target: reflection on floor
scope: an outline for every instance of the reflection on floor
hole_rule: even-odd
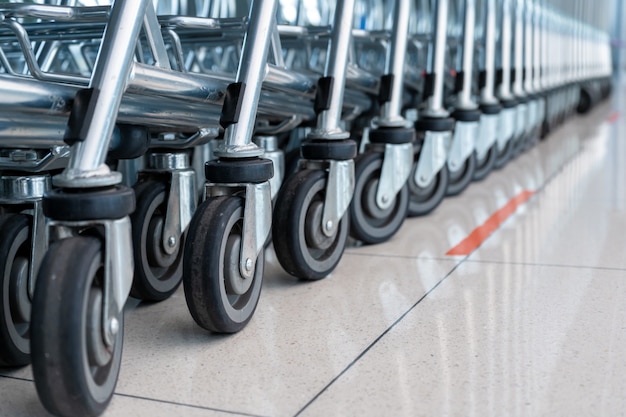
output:
[[[163,304],[128,306],[123,364],[116,394],[105,416],[214,416],[229,415],[280,416],[380,416],[384,415],[545,416],[617,415],[626,411],[626,357],[622,353],[626,340],[626,258],[623,254],[626,225],[626,121],[618,116],[619,106],[607,102],[586,117],[575,117],[542,142],[458,197],[446,199],[432,215],[407,220],[398,235],[383,245],[349,248],[335,273],[320,282],[299,282],[285,275],[269,249],[263,292],[255,317],[243,332],[227,337],[210,335],[195,325],[187,310],[182,290]],[[0,416],[46,416],[37,399],[30,369],[0,370]],[[468,255],[445,255],[520,193],[535,192],[529,200],[521,203]]]

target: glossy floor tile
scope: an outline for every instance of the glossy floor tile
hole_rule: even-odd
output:
[[[431,416],[599,416],[617,415],[626,408],[626,358],[623,354],[626,316],[626,282],[621,271],[600,271],[593,269],[476,263],[465,262],[387,334],[303,412],[301,416],[348,415]]]
[[[472,184],[462,195],[446,199],[431,215],[407,220],[398,234],[388,242],[373,246],[350,245],[334,274],[319,282],[301,282],[282,273],[272,250],[267,250],[265,282],[255,317],[242,332],[229,336],[214,336],[197,327],[188,313],[182,289],[166,302],[149,305],[129,303],[126,315],[124,357],[115,397],[104,416],[277,416],[544,416],[619,415],[626,409],[626,360],[621,353],[626,337],[625,281],[626,169],[625,117],[609,124],[608,116],[626,108],[606,102],[587,116],[573,118],[543,141],[479,183]],[[47,416],[37,399],[30,369],[0,370],[0,417]],[[533,191],[534,195],[499,224],[470,255],[446,255],[521,193]]]

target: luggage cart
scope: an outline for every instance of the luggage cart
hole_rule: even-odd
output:
[[[31,303],[38,266],[46,251],[48,240],[48,232],[42,207],[43,193],[50,190],[50,174],[63,168],[68,164],[69,146],[62,140],[71,107],[79,106],[81,86],[87,84],[94,61],[110,8],[76,8],[21,4],[13,4],[2,9],[5,16],[2,35],[3,67],[1,86],[5,118],[1,132],[3,153],[8,156],[0,161],[2,172],[4,210],[32,223],[29,239],[21,242],[20,257],[7,256],[3,277],[13,289],[3,300],[5,308],[2,323],[2,352],[10,356],[2,363],[15,366],[29,362],[28,333]],[[147,153],[147,130],[139,124],[166,126],[176,129],[203,131],[201,125],[211,118],[197,107],[171,103],[173,110],[164,113],[162,99],[135,96],[124,100],[114,132],[113,144],[108,150],[108,158],[133,157]],[[179,186],[170,199],[183,206],[175,212],[183,217],[193,208],[193,193],[187,196],[192,201],[182,202],[180,197],[187,188]],[[17,236],[8,229],[2,244],[15,248]],[[139,220],[145,224],[163,223],[163,217],[147,216]],[[37,17],[41,22],[29,25],[20,23],[20,19]],[[23,129],[33,116],[37,117],[37,125],[30,129]],[[189,174],[189,170],[179,166],[172,176]],[[179,273],[172,285],[168,284],[170,293],[177,286],[181,277]],[[212,99],[217,103],[221,93],[215,92]],[[133,247],[137,248],[141,240],[138,236]],[[141,245],[146,246],[145,231]],[[18,48],[11,48],[11,43],[20,44]],[[218,132],[204,131],[209,136]],[[139,275],[135,270],[135,282]],[[178,223],[183,229],[187,225]],[[22,229],[27,225],[22,221]]]
[[[447,165],[449,173],[449,180],[446,195],[451,196],[460,194],[472,181],[476,165],[475,143],[477,139],[479,130],[479,124],[481,113],[472,95],[472,85],[475,71],[474,62],[474,53],[476,9],[476,2],[472,0],[461,0],[455,2],[456,7],[455,24],[458,28],[455,37],[461,36],[456,42],[456,48],[453,54],[456,59],[454,88],[452,92],[454,96],[451,104],[452,110],[451,116],[455,119],[454,135],[451,142]]]
[[[502,108],[496,96],[495,85],[496,28],[496,5],[494,0],[483,0],[480,12],[480,17],[477,21],[479,28],[477,32],[479,41],[478,68],[478,86],[480,98],[479,102],[481,113],[478,138],[476,144],[476,167],[473,179],[479,181],[485,178],[494,168],[498,155],[498,125]]]
[[[379,110],[378,115],[372,122],[372,128],[369,132],[367,148],[355,159],[355,187],[353,199],[350,206],[350,235],[366,243],[379,243],[387,240],[399,230],[408,212],[409,192],[407,183],[413,164],[415,133],[411,123],[402,116],[405,63],[405,56],[407,49],[410,14],[410,0],[395,0],[393,4],[393,26],[388,42],[384,71],[380,79],[380,87],[378,97]]]
[[[355,6],[355,0],[346,0],[336,4],[331,36],[326,55],[324,75],[318,82],[315,106],[317,117],[316,127],[307,135],[307,140],[301,144],[301,158],[298,172],[286,179],[276,201],[273,219],[272,234],[277,258],[286,272],[302,279],[314,280],[324,278],[336,267],[344,252],[350,224],[348,211],[355,185],[354,162],[357,152],[356,142],[350,139],[350,133],[341,126],[341,116]]]
[[[526,92],[524,88],[524,80],[527,75],[527,71],[525,71],[524,50],[526,43],[524,35],[524,0],[516,0],[514,11],[514,19],[513,23],[514,29],[513,42],[514,60],[513,83],[513,93],[518,103],[516,107],[516,124],[514,140],[514,155],[518,155],[524,151],[526,142],[528,135],[527,128],[528,126],[527,121],[529,110],[529,100]]]
[[[415,123],[418,143],[415,153],[415,160],[414,167],[409,180],[409,216],[425,215],[435,209],[441,202],[445,196],[448,184],[449,175],[447,166],[448,152],[454,127],[454,122],[444,105],[444,88],[448,9],[448,0],[441,1],[419,2],[423,10],[418,9],[417,13],[428,13],[424,6],[430,7],[431,25],[426,26],[426,36],[418,40],[426,42],[428,53],[426,61],[425,76],[422,92],[422,101],[419,105],[418,112],[418,119]]]
[[[496,52],[496,95],[499,100],[502,109],[499,115],[498,128],[498,137],[496,142],[497,148],[497,154],[494,168],[498,169],[504,167],[509,160],[513,157],[514,145],[515,122],[517,101],[513,95],[511,89],[511,64],[512,30],[511,18],[512,12],[512,1],[508,0],[503,0],[497,4],[497,20],[499,28],[499,33]]]
[[[238,171],[239,181],[254,182],[243,174],[271,176],[272,162],[249,155],[264,152],[249,143],[260,91],[259,77],[264,69],[271,28],[257,24],[274,16],[275,4],[265,2],[252,7],[247,33],[250,47],[243,45],[241,61],[248,72],[240,71],[239,80],[249,80],[254,88],[244,91],[243,84],[228,84],[227,80],[188,74],[179,68],[175,71],[163,65],[169,61],[162,47],[161,28],[151,5],[145,2],[117,2],[104,14],[104,36],[88,89],[56,82],[60,79],[51,73],[39,80],[12,76],[3,78],[1,83],[11,108],[16,113],[45,115],[45,129],[15,140],[18,146],[44,146],[65,145],[63,138],[71,145],[70,156],[62,173],[53,177],[54,188],[43,197],[43,210],[49,219],[48,230],[53,241],[40,269],[34,296],[31,327],[31,339],[34,375],[40,397],[47,408],[58,415],[94,415],[102,411],[110,399],[119,369],[123,331],[123,307],[131,288],[132,259],[129,255],[132,238],[129,214],[134,208],[134,192],[120,185],[122,178],[104,163],[115,128],[115,121],[127,121],[139,126],[158,126],[176,132],[198,132],[194,135],[160,138],[170,142],[159,146],[166,149],[184,149],[217,136],[220,116],[226,127],[222,158],[206,169],[211,175],[232,174],[230,168],[241,159],[247,168]],[[258,299],[260,284],[258,280],[248,293],[237,294],[241,287],[223,289],[240,283],[233,270],[229,282],[212,275],[219,285],[211,313],[221,313],[221,322],[211,318],[211,325],[219,331],[231,332],[241,328],[250,318]],[[230,195],[230,183],[221,183],[217,200],[235,208],[226,244],[231,259],[243,252],[231,236],[245,233],[241,223],[247,218],[243,198]],[[250,191],[250,198],[260,197],[246,206],[265,211],[266,220],[271,213],[268,182],[237,184],[232,189]],[[135,43],[145,20],[144,30],[155,55],[155,66],[134,62]],[[53,13],[53,21],[69,11],[69,18],[92,12],[102,18],[95,9],[46,8],[36,13]],[[186,162],[168,152],[150,153],[158,164],[174,164],[177,169],[187,169]],[[64,103],[72,103],[67,132],[58,128],[71,108],[67,104],[50,116],[48,103],[51,98]],[[260,237],[269,227],[255,229],[258,216],[246,224],[259,234],[250,233],[259,252],[247,255],[262,258]],[[268,93],[262,109],[268,114],[280,114],[276,96]],[[222,29],[216,21],[187,21],[183,22],[200,30]],[[194,195],[194,186],[173,193],[178,197]],[[310,89],[298,84],[299,78],[295,76],[289,79],[300,91]],[[211,260],[223,277],[224,261]],[[219,296],[230,290],[239,297],[235,300]],[[111,58],[119,50],[125,51],[124,59]],[[189,306],[201,309],[197,295]],[[191,286],[200,279],[191,271]],[[139,142],[145,142],[145,131],[140,129]],[[243,99],[247,107],[241,110],[237,99]],[[117,32],[120,25],[127,27],[130,31]],[[81,254],[79,262],[75,264],[74,254]],[[242,268],[250,266],[247,257]],[[61,295],[64,303],[54,302]]]

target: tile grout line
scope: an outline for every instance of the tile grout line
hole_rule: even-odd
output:
[[[31,379],[25,378],[12,376],[10,375],[0,375],[0,378],[3,378],[15,380],[25,382],[35,382]]]
[[[541,263],[525,262],[512,262],[508,261],[488,260],[474,260],[468,259],[467,262],[472,263],[500,264],[509,265],[529,266],[542,267],[564,268],[581,269],[601,270],[614,271],[626,271],[626,268],[594,266],[580,265],[554,264]]]
[[[354,359],[338,374],[302,407],[298,412],[294,414],[294,417],[298,417],[300,415],[349,370],[369,352],[376,344],[394,328],[411,312],[425,299],[447,279],[467,258],[467,256],[458,263],[459,264],[454,265],[450,271],[442,278],[429,290],[423,295],[406,311],[399,317],[377,337]]]
[[[166,400],[152,398],[115,392],[114,396],[129,398],[153,402],[197,409],[219,412],[232,415],[250,417],[267,417],[260,415],[247,413],[211,407],[189,404]],[[4,378],[18,381],[31,383],[35,381],[31,379],[5,375],[0,375],[0,378]]]
[[[260,415],[247,413],[228,410],[217,408],[198,405],[182,403],[173,401],[158,399],[150,398],[136,395],[119,393],[115,393],[114,395],[117,396],[154,402],[179,406],[210,411],[214,411],[232,415],[242,416],[249,417],[267,417]]]
[[[344,255],[351,255],[369,257],[379,257],[397,259],[423,260],[438,261],[455,261],[455,256],[439,257],[429,257],[405,255],[398,255],[380,254],[364,252],[345,252]],[[466,255],[462,255],[462,259],[466,257]]]

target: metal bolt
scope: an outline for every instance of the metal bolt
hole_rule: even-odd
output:
[[[389,196],[387,195],[383,195],[382,198],[382,202],[386,204],[389,200]]]
[[[169,247],[171,248],[175,246],[176,244],[176,238],[174,236],[170,236],[167,242]]]
[[[119,321],[114,317],[109,320],[109,330],[112,335],[116,335],[119,331]]]
[[[252,259],[248,258],[247,258],[245,263],[245,267],[246,271],[251,271],[253,264]]]
[[[333,223],[330,219],[325,225],[325,229],[328,231],[332,229],[333,225]]]
[[[421,176],[420,179],[423,183],[424,182],[426,181],[426,177],[425,176]]]

